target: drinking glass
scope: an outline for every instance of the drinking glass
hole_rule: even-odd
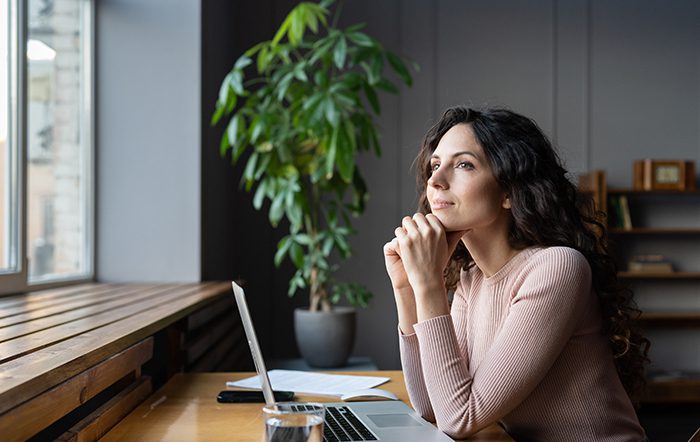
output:
[[[263,407],[265,423],[265,442],[323,442],[323,430],[325,411],[325,407],[319,403],[303,403],[285,402]]]

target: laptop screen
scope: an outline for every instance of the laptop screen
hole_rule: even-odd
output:
[[[249,312],[245,298],[244,290],[233,281],[232,286],[237,305],[240,313],[243,325],[251,351],[256,369],[260,379],[263,393],[265,399],[266,405],[273,406],[275,402],[274,396],[260,348]]]

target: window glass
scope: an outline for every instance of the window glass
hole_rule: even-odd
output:
[[[10,0],[0,0],[0,64],[0,273],[6,273],[17,270],[18,256],[18,234],[17,227],[19,208],[17,204],[17,188],[18,184],[17,167],[17,148],[16,143],[12,141],[13,125],[13,97],[10,93],[11,87],[12,62],[10,48],[15,40],[11,38],[12,27],[10,20]]]
[[[49,280],[84,276],[89,273],[88,196],[90,149],[90,131],[87,105],[90,93],[88,73],[90,69],[85,55],[88,51],[86,17],[88,3],[83,0],[28,0],[27,81],[27,145],[28,151],[27,177],[27,249],[30,282],[44,282]]]

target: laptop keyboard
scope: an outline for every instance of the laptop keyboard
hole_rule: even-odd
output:
[[[331,406],[326,408],[326,413],[324,429],[324,442],[349,441],[378,440],[370,431],[357,417],[348,407],[335,407]]]
[[[324,431],[324,442],[351,441],[377,440],[377,438],[359,419],[348,407],[341,407],[327,406],[326,409]],[[304,408],[313,409],[303,405],[295,405],[290,407],[296,411],[302,411]]]

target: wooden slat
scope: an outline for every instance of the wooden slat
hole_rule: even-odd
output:
[[[233,346],[235,342],[241,342],[242,338],[242,333],[240,329],[236,329],[233,335],[223,336],[208,353],[198,360],[190,367],[190,371],[196,372],[211,371],[220,361],[226,357],[226,352]]]
[[[128,387],[119,393],[82,420],[56,440],[63,442],[89,442],[96,441],[105,434],[139,404],[151,393],[152,389],[151,381],[150,377],[141,377]]]
[[[186,351],[187,355],[186,360],[188,364],[198,359],[203,354],[223,336],[233,330],[236,325],[236,321],[229,315],[224,314],[219,316],[216,320],[211,322],[204,332],[198,334],[196,338],[187,343]]]
[[[118,287],[112,287],[108,290],[98,291],[77,295],[52,304],[39,307],[32,309],[21,309],[15,314],[8,315],[0,319],[0,327],[4,327],[25,322],[32,321],[96,305],[131,295],[136,295],[140,292],[157,286],[153,284],[149,285],[133,285]]]
[[[135,315],[127,319],[115,322],[3,364],[0,374],[0,413],[16,406],[28,397],[32,397],[60,383],[102,360],[149,336],[182,318],[201,307],[230,291],[230,283],[201,284],[191,295]]]
[[[114,295],[112,300],[105,302],[93,303],[93,305],[72,310],[26,322],[4,327],[0,327],[0,343],[69,323],[86,318],[92,318],[103,313],[117,311],[122,307],[134,306],[140,303],[144,303],[156,298],[162,297],[168,295],[172,290],[174,286],[159,286],[149,290],[147,289],[136,289],[132,291]]]
[[[97,287],[104,287],[108,284],[100,283],[87,283],[85,284],[71,285],[71,286],[52,289],[41,290],[36,292],[24,293],[0,297],[0,309],[25,304],[30,300],[35,301],[50,299],[64,296],[67,294],[73,294],[80,293],[87,290],[91,290]]]
[[[0,343],[0,363],[4,363],[48,346],[93,330],[98,329],[106,325],[140,313],[154,309],[164,304],[173,302],[180,297],[185,297],[197,291],[197,285],[182,285],[170,291],[165,291],[156,296],[143,301],[133,302],[128,305],[82,319],[77,320],[5,342]]]
[[[239,316],[234,311],[235,302],[232,294],[230,297],[225,297],[191,315],[187,319],[187,327],[188,331],[193,331],[203,326],[219,315],[224,311],[229,311],[232,316]]]
[[[124,351],[112,356],[108,359],[13,409],[0,416],[0,433],[10,440],[22,441],[35,434],[81,405],[112,384],[136,369],[152,357],[153,349],[153,338],[148,338]]]
[[[10,316],[48,307],[59,305],[76,300],[87,298],[116,289],[115,285],[92,285],[81,290],[69,291],[66,290],[59,295],[48,297],[41,296],[44,292],[29,293],[20,295],[21,300],[10,305],[0,308],[0,318],[4,318]]]

